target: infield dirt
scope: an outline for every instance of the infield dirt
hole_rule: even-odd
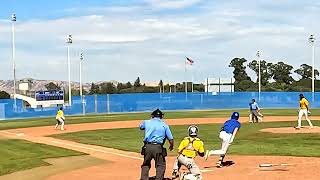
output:
[[[78,143],[70,141],[56,139],[51,137],[44,137],[49,135],[81,131],[101,129],[109,129],[137,127],[141,121],[123,121],[119,122],[112,122],[92,123],[68,125],[66,131],[53,130],[52,126],[17,129],[0,131],[0,135],[11,138],[23,139],[29,141],[51,145],[79,151],[86,153],[93,157],[109,161],[107,163],[85,167],[61,172],[55,175],[49,175],[44,179],[57,180],[63,179],[76,180],[89,179],[98,180],[102,179],[123,180],[139,179],[142,158],[140,154],[131,152],[122,151],[114,149]],[[208,161],[199,158],[196,160],[202,170],[207,171],[203,173],[203,179],[222,179],[226,180],[230,179],[249,180],[247,179],[260,180],[287,180],[296,179],[317,180],[320,176],[320,158],[306,157],[248,156],[226,156],[226,161],[229,161],[230,166],[219,169],[213,166],[218,157],[210,157]],[[191,119],[186,119],[166,120],[168,124],[173,125],[198,124],[221,123],[225,121],[225,118],[193,118]],[[281,167],[269,169],[261,169],[257,166],[263,163],[281,163],[292,164],[292,166]],[[296,117],[283,116],[279,117],[274,116],[272,117],[267,117],[263,120],[267,122],[276,121],[295,121]],[[166,176],[170,177],[173,162],[176,157],[168,157],[167,162],[167,170]],[[243,118],[239,121],[246,122],[248,118]],[[154,169],[149,174],[154,176]],[[315,117],[315,119],[320,119]]]

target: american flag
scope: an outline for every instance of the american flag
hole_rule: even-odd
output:
[[[191,59],[187,57],[186,58],[186,63],[190,65],[193,65],[194,61]]]

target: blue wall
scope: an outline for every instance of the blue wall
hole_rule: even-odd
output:
[[[85,100],[86,104],[85,109],[86,113],[103,113],[126,112],[133,112],[150,111],[159,108],[163,110],[174,110],[219,109],[244,108],[248,108],[248,104],[251,99],[254,98],[258,100],[258,92],[236,92],[234,93],[222,93],[215,95],[204,93],[188,93],[187,95],[184,93],[163,93],[165,94],[153,93],[127,94],[97,95],[95,95],[85,96]],[[17,100],[17,107],[15,111],[13,109],[13,99],[6,99],[4,100],[0,100],[0,119],[26,118],[35,117],[41,117],[54,116],[58,108],[44,108],[40,109],[22,108],[22,100]],[[298,108],[298,96],[301,92],[262,92],[260,101],[259,103],[262,108]],[[72,107],[66,107],[64,112],[68,115],[82,114],[82,104],[79,96],[73,96],[73,100]],[[319,96],[320,98],[320,93],[315,93],[315,101],[312,103],[312,94],[308,91],[307,93],[303,93],[311,103],[311,107],[316,108],[320,108]]]

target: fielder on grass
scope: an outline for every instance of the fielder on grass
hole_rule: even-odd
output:
[[[301,94],[299,95],[300,101],[299,99],[300,109],[297,111],[299,111],[298,120],[298,125],[299,126],[295,127],[298,131],[301,127],[302,116],[304,115],[306,119],[309,124],[309,129],[312,129],[313,128],[313,124],[312,124],[310,119],[308,118],[308,114],[311,114],[309,107],[309,103],[306,98],[305,98],[303,94]]]
[[[219,168],[223,167],[223,161],[226,154],[230,145],[231,144],[232,144],[237,133],[241,126],[240,122],[238,121],[239,117],[240,116],[238,112],[233,112],[231,119],[226,121],[221,129],[219,137],[220,138],[222,142],[221,149],[217,150],[207,150],[205,156],[206,161],[210,155],[220,155],[220,156],[219,160],[216,165]]]
[[[180,143],[178,150],[179,155],[178,156],[174,163],[173,168],[172,179],[176,179],[179,175],[179,169],[180,169],[182,165],[188,168],[189,172],[179,179],[190,180],[201,180],[202,178],[200,170],[196,163],[195,164],[194,158],[198,155],[202,157],[204,156],[204,143],[198,137],[198,132],[199,130],[197,126],[191,126],[188,128],[188,132],[189,136],[185,137]]]
[[[63,107],[59,107],[61,108],[57,111],[56,117],[57,123],[55,126],[55,129],[57,129],[60,124],[62,126],[60,127],[62,131],[64,130],[65,118],[64,114]]]

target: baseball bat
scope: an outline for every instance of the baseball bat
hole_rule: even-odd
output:
[[[259,167],[269,167],[282,166],[289,166],[292,164],[260,164]]]

